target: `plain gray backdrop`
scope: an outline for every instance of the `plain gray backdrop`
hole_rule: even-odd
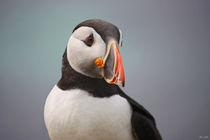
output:
[[[165,140],[185,140],[210,139],[210,32],[210,0],[141,0],[137,1],[133,0],[108,0],[100,1],[96,0],[76,1],[62,0],[58,1],[38,0],[34,1],[30,0],[1,0],[0,3],[0,139],[5,140],[49,140],[43,119],[43,112],[45,100],[50,91],[60,78],[61,74],[61,59],[71,32],[75,26],[86,19],[97,18],[106,20],[118,26],[123,31],[123,46],[121,50],[121,54],[124,65],[126,81],[124,91],[150,111],[154,116],[156,120],[158,129]]]

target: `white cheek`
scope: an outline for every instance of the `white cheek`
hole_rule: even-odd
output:
[[[95,40],[94,44],[90,47],[86,46],[84,42],[79,39],[75,38],[74,36],[70,37],[69,42],[67,48],[67,57],[70,64],[72,68],[78,72],[90,77],[99,78],[101,78],[103,73],[101,69],[97,68],[94,62],[95,62],[96,59],[100,57],[103,58],[105,54],[106,48],[106,46],[102,39],[101,39],[99,35],[95,34],[97,35],[94,35]]]
[[[92,53],[90,54],[94,56],[93,57],[95,56],[95,58],[101,57],[102,59],[105,55],[106,51],[106,45],[103,40],[102,40],[100,36],[96,35],[94,35],[95,40],[96,40],[93,45],[90,50]]]
[[[85,59],[85,55],[87,54],[83,53],[86,51],[82,51],[83,42],[82,42],[79,40],[75,38],[71,37],[69,41],[70,43],[68,44],[67,51],[67,57],[70,64],[74,69],[78,69],[76,68],[79,67]]]

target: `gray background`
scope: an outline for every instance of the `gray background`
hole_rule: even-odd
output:
[[[124,36],[123,45],[121,52],[125,70],[126,82],[125,92],[143,105],[153,114],[156,119],[159,130],[165,140],[194,140],[201,139],[205,136],[210,139],[210,52],[210,0],[154,0],[124,1],[110,0],[102,1],[94,0],[86,1],[78,0],[77,2],[73,1],[63,0],[58,1],[6,0],[1,0],[0,3],[0,139],[5,140],[49,140],[43,119],[43,108],[46,97],[52,88],[60,78],[61,60],[64,51],[69,37],[74,27],[80,22],[90,18],[100,18],[111,22],[118,26],[122,31]]]

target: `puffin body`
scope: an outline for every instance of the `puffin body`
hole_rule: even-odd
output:
[[[49,135],[52,140],[161,140],[161,137],[156,127],[155,121],[152,115],[142,106],[125,94],[119,87],[119,85],[124,86],[125,79],[121,56],[120,57],[119,48],[122,44],[122,33],[117,27],[112,24],[102,20],[95,20],[97,19],[85,21],[76,26],[70,38],[66,49],[63,56],[62,71],[62,76],[58,83],[54,87],[48,96],[45,104],[44,115],[45,122]]]
[[[131,113],[132,111],[130,106],[126,99],[118,95],[114,95],[106,98],[93,97],[87,91],[79,89],[74,89],[65,91],[55,86],[49,95],[47,100],[46,107],[46,122],[49,134],[52,140],[134,140],[131,131]]]

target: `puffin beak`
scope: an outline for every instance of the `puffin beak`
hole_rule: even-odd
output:
[[[100,68],[104,68],[104,78],[106,81],[107,82],[111,84],[115,84],[117,85],[124,86],[125,80],[124,71],[122,61],[119,50],[118,51],[118,46],[116,41],[112,40],[110,41],[109,42],[107,48],[106,53],[103,59],[99,58],[95,61],[95,64]]]

